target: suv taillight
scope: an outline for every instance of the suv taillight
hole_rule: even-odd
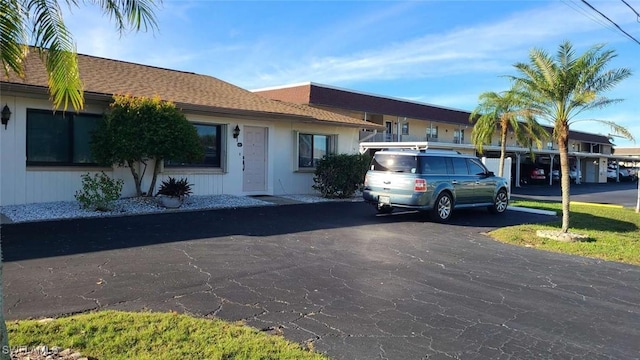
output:
[[[368,187],[368,175],[365,175],[364,182],[364,187]]]
[[[426,180],[422,179],[415,179],[414,187],[414,191],[419,192],[426,192],[427,188],[427,185]]]

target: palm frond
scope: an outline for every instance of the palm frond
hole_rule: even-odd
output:
[[[34,43],[47,70],[50,94],[54,107],[66,110],[70,104],[76,110],[82,109],[84,105],[83,88],[79,73],[75,46],[73,39],[62,18],[62,13],[57,1],[53,0],[28,0],[27,5],[33,24]]]
[[[26,45],[28,36],[25,27],[27,19],[26,14],[21,5],[21,2],[17,0],[2,0],[0,3],[0,38],[0,57],[5,74],[8,78],[10,71],[21,77],[24,76],[23,62],[27,54],[28,49]]]
[[[104,12],[108,16],[115,21],[116,27],[121,34],[130,29],[137,31],[143,30],[145,31],[150,30],[154,31],[158,29],[157,20],[153,9],[158,7],[161,1],[147,0],[88,0],[99,6]]]

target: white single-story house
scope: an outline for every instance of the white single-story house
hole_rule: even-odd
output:
[[[32,50],[25,63],[25,77],[2,77],[0,83],[0,108],[7,108],[11,113],[7,126],[0,127],[0,205],[73,200],[75,192],[81,188],[81,174],[102,171],[125,182],[123,197],[135,196],[135,189],[130,170],[122,167],[103,167],[93,162],[90,151],[90,136],[115,93],[149,97],[156,96],[175,103],[195,126],[206,149],[206,158],[198,164],[176,164],[164,162],[159,181],[169,176],[186,177],[193,185],[194,195],[226,194],[239,195],[276,195],[312,193],[314,162],[328,153],[358,153],[360,130],[365,129],[384,129],[381,125],[302,104],[295,104],[266,98],[210,76],[78,54],[80,73],[84,84],[85,108],[78,112],[54,110],[49,99],[45,69],[36,52]],[[142,188],[149,187],[152,169],[147,169]]]

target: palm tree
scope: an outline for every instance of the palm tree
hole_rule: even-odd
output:
[[[570,180],[569,174],[568,145],[570,125],[580,120],[574,119],[580,114],[588,110],[602,108],[621,101],[621,99],[610,99],[601,95],[632,74],[628,68],[606,69],[607,65],[616,55],[613,50],[605,50],[603,45],[595,45],[580,56],[576,56],[571,43],[567,41],[561,44],[555,57],[551,57],[544,50],[536,49],[531,50],[528,63],[516,63],[514,66],[520,74],[511,77],[515,84],[522,87],[528,109],[539,118],[548,121],[553,127],[553,137],[558,145],[560,156],[562,200],[562,232],[567,233],[569,228]],[[625,128],[611,121],[592,119],[586,119],[608,125],[614,133],[633,140],[631,133]]]
[[[50,95],[55,108],[67,109],[70,104],[77,111],[84,107],[83,87],[78,68],[76,48],[72,37],[64,23],[60,6],[57,0],[0,0],[0,57],[5,77],[11,72],[24,77],[24,61],[30,48],[27,41],[32,38],[32,45],[39,54],[47,70]],[[121,34],[130,29],[138,31],[157,28],[157,22],[153,11],[156,6],[156,0],[87,0],[87,2],[100,6],[106,14],[115,20],[116,26]],[[2,255],[0,246],[0,360],[10,360],[7,329],[4,319],[2,295]],[[68,7],[78,6],[78,0],[64,0]]]
[[[83,87],[78,68],[75,43],[71,34],[64,23],[61,8],[58,0],[1,0],[0,6],[0,58],[6,77],[10,71],[20,76],[24,76],[23,63],[30,49],[27,45],[29,38],[47,69],[50,94],[54,107],[66,110],[70,104],[76,111],[84,107]],[[129,30],[137,31],[158,28],[153,10],[161,0],[88,0],[82,3],[92,3],[101,7],[106,15],[115,20],[116,26],[121,35]],[[78,7],[78,0],[63,0],[68,7]]]
[[[483,144],[490,144],[497,128],[500,133],[500,146],[501,150],[498,176],[503,176],[503,171],[508,131],[512,130],[519,144],[526,144],[530,147],[535,142],[538,149],[542,148],[542,139],[548,136],[546,130],[538,124],[534,117],[523,108],[522,96],[518,90],[514,88],[501,93],[491,92],[482,93],[479,97],[479,105],[474,109],[469,118],[470,122],[475,122],[472,132],[472,142],[480,153],[483,153]]]

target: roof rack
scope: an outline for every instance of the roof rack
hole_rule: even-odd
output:
[[[360,144],[360,153],[364,153],[369,149],[393,149],[404,150],[427,150],[429,143],[427,142],[364,142]]]

